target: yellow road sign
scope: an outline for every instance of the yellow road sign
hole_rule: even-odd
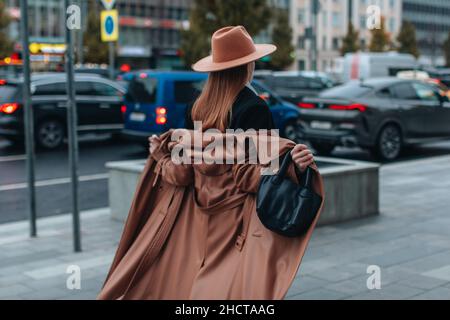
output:
[[[104,42],[110,42],[117,41],[118,39],[119,32],[118,31],[119,26],[118,19],[118,11],[114,9],[115,10],[105,10],[101,11],[101,40]]]

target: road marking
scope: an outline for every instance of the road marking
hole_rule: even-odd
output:
[[[36,187],[50,186],[54,185],[65,184],[70,183],[71,179],[68,177],[64,178],[59,178],[51,179],[36,181],[35,184]],[[85,175],[79,177],[79,181],[82,182],[98,180],[107,179],[109,174],[105,173],[100,173],[102,174]],[[5,185],[0,186],[0,191],[7,191],[27,188],[28,184],[24,182],[25,183],[20,183]]]
[[[26,155],[13,155],[11,156],[4,156],[0,157],[0,162],[16,161],[20,160],[24,160],[26,159]]]

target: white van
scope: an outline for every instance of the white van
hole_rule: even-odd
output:
[[[355,79],[366,79],[376,77],[395,76],[398,71],[416,69],[418,66],[417,62],[413,55],[394,52],[366,53],[360,52],[362,53],[346,53],[343,60],[343,76],[342,74],[343,81],[347,81]]]

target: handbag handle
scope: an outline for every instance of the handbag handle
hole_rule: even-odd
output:
[[[282,180],[286,175],[287,170],[289,165],[292,161],[292,158],[291,153],[292,149],[289,149],[285,154],[283,157],[282,163],[279,170],[276,174],[274,181],[275,184],[280,184]],[[307,188],[311,188],[312,178],[312,170],[309,165],[305,170],[306,178],[305,177],[304,187]],[[297,177],[299,181],[301,180],[299,176],[298,175],[297,170],[295,170]]]

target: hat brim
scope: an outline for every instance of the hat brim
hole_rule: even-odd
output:
[[[250,62],[255,61],[261,58],[274,52],[278,48],[274,45],[270,44],[255,44],[256,51],[246,56],[236,59],[224,62],[213,62],[212,55],[203,58],[196,62],[192,67],[193,70],[199,72],[211,72],[223,70],[235,67],[246,64]]]

